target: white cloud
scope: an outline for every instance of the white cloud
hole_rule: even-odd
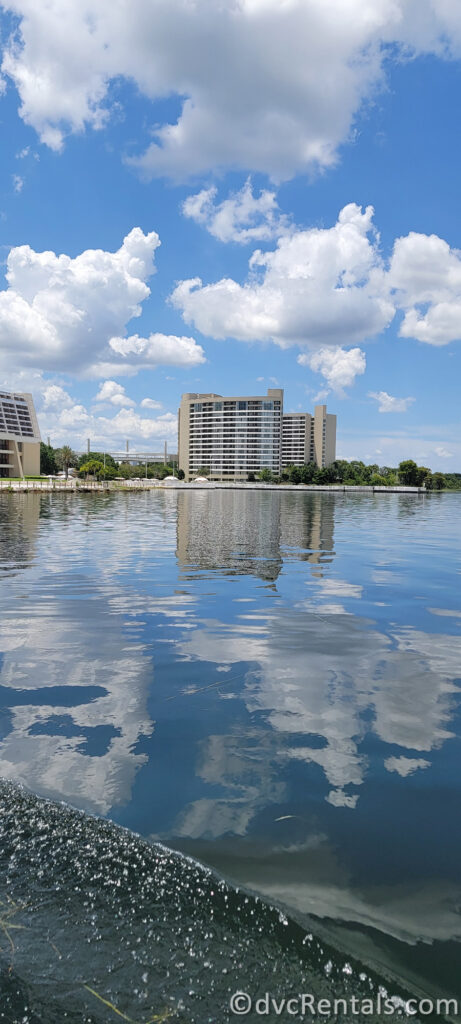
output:
[[[73,400],[66,390],[60,386],[55,384],[50,384],[43,381],[43,405],[45,409],[59,409],[68,408],[73,405]]]
[[[50,435],[52,444],[57,445],[67,443],[77,450],[85,450],[88,436],[93,448],[103,447],[109,450],[123,450],[128,438],[132,447],[148,448],[155,451],[162,447],[165,439],[170,443],[170,448],[177,449],[177,417],[171,413],[165,413],[155,419],[141,415],[130,409],[120,409],[113,417],[91,414],[83,404],[76,404],[61,410],[37,410],[43,438]]]
[[[423,770],[431,766],[428,760],[420,758],[410,758],[403,756],[399,757],[391,757],[385,760],[384,763],[385,768],[390,772],[397,772],[401,777],[405,778],[413,774],[418,770]]]
[[[312,404],[315,405],[323,402],[327,398],[330,393],[330,389],[326,388],[320,390],[312,396]]]
[[[98,250],[87,250],[74,258],[49,252],[38,253],[26,245],[10,249],[7,263],[8,288],[0,292],[0,344],[3,362],[7,370],[12,360],[24,369],[35,368],[46,371],[67,371],[101,378],[133,373],[142,368],[165,364],[191,366],[204,361],[203,350],[194,340],[154,334],[147,338],[124,338],[125,329],[130,320],[141,315],[143,302],[151,295],[147,282],[154,272],[154,254],[160,243],[156,231],[144,234],[140,228],[133,228],[115,253]],[[114,360],[114,351],[122,358]]]
[[[392,396],[383,390],[379,392],[369,392],[368,395],[379,403],[378,411],[381,413],[401,413],[407,412],[409,407],[415,400],[413,397],[399,398]]]
[[[20,114],[48,146],[59,151],[68,132],[81,132],[85,127],[102,128],[110,115],[110,82],[123,76],[151,100],[173,94],[183,105],[177,123],[161,125],[139,163],[146,175],[186,176],[219,166],[239,167],[268,173],[275,179],[287,178],[307,168],[331,166],[337,157],[337,147],[351,136],[351,126],[364,101],[384,79],[384,60],[401,59],[404,46],[410,55],[429,51],[445,57],[461,52],[461,33],[458,0],[301,0],[195,0],[194,4],[178,0],[139,0],[99,1],[60,0],[59,4],[38,4],[33,0],[4,0],[4,7],[19,18],[19,29],[4,49],[3,70],[14,81],[20,97]]]
[[[124,407],[134,407],[136,403],[125,394],[125,387],[112,380],[106,380],[101,385],[98,393],[95,399],[95,403],[109,403],[115,406]]]
[[[431,236],[410,232],[408,236],[396,240],[389,272],[389,283],[395,289],[398,304],[406,311],[399,332],[402,337],[415,339],[436,346],[442,346],[461,338],[461,251],[450,248],[447,242],[435,235]]]
[[[374,208],[368,206],[364,212],[352,202],[340,212],[337,223],[331,228],[310,228],[282,237],[273,251],[264,253],[256,249],[250,260],[250,277],[243,286],[228,277],[210,285],[203,285],[199,277],[181,282],[172,293],[172,301],[187,323],[191,322],[204,334],[217,338],[234,337],[243,341],[272,340],[283,348],[295,344],[303,347],[322,348],[342,344],[355,344],[380,333],[394,317],[394,307],[388,298],[386,280],[372,221]]]
[[[19,194],[22,190],[24,185],[24,179],[21,175],[14,174],[12,177],[13,188],[15,192]]]
[[[345,386],[349,368],[353,377],[364,370],[358,348],[346,352],[344,346],[356,346],[382,333],[391,323],[398,308],[405,313],[398,333],[402,336],[440,346],[461,338],[461,251],[453,249],[441,237],[411,233],[395,241],[391,258],[387,265],[381,254],[379,236],[373,225],[373,207],[362,208],[352,202],[341,210],[336,224],[330,228],[310,228],[283,233],[273,251],[256,250],[250,258],[248,279],[242,284],[228,277],[211,284],[203,284],[199,277],[179,282],[171,297],[172,304],[181,311],[184,319],[206,335],[216,338],[232,337],[245,341],[272,341],[283,348],[293,345],[320,353],[299,360],[323,373],[331,387],[337,390]],[[406,411],[412,399],[394,399],[380,391],[381,411]],[[206,200],[202,211],[204,219],[212,218]],[[209,196],[209,189],[192,199]]]
[[[144,406],[144,413],[138,413],[131,408],[112,408],[113,403],[108,404],[111,413],[99,413],[96,406],[90,412],[85,405],[71,397],[67,390],[54,380],[47,379],[36,371],[7,371],[4,375],[0,370],[0,387],[6,386],[16,390],[32,392],[43,440],[50,436],[52,444],[57,446],[66,443],[78,450],[86,450],[87,437],[91,437],[92,447],[104,447],[108,450],[124,449],[126,440],[130,440],[133,448],[139,446],[153,451],[162,449],[164,440],[168,441],[170,450],[177,450],[177,415],[171,412],[165,412],[154,418],[146,413],[152,406]],[[160,408],[160,403],[155,407]]]
[[[441,458],[445,459],[452,458],[454,453],[450,451],[443,446],[439,445],[434,448],[436,454]]]
[[[332,390],[341,395],[345,388],[354,384],[356,376],[364,374],[366,367],[366,358],[364,353],[359,347],[348,350],[337,347],[332,348],[323,348],[310,355],[304,354],[298,356],[298,364],[309,366],[313,371],[321,373],[325,378]],[[326,397],[329,391],[321,391],[316,397],[316,401],[320,401],[322,397]]]
[[[189,367],[205,362],[205,358],[202,347],[198,345],[192,337],[180,337],[155,333],[146,338],[140,337],[136,334],[129,337],[112,337],[108,343],[112,351],[124,358],[128,358],[128,364],[135,368],[151,367],[164,364]]]
[[[343,790],[340,789],[336,790],[332,790],[325,799],[330,804],[335,807],[346,807],[351,809],[355,809],[359,798],[358,794],[346,794]]]
[[[141,408],[154,410],[162,408],[162,403],[148,397],[147,397],[142,400],[140,404]]]
[[[211,187],[187,198],[182,205],[184,215],[202,225],[216,238],[223,242],[235,242],[243,244],[256,240],[269,240],[280,236],[289,229],[289,219],[280,213],[275,192],[263,189],[258,197],[254,194],[249,177],[241,190],[231,195],[220,203],[216,203],[217,187]]]

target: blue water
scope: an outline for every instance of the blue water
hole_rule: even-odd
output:
[[[0,776],[36,795],[101,816],[209,866],[230,885],[258,895],[330,949],[410,991],[461,996],[460,735],[461,635],[461,494],[337,496],[280,490],[76,495],[0,495]]]

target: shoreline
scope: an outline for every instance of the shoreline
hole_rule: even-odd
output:
[[[61,492],[74,494],[95,492],[140,491],[152,490],[161,491],[177,491],[234,490],[307,492],[389,494],[400,493],[422,495],[435,492],[428,491],[423,487],[397,486],[347,485],[337,484],[326,485],[304,484],[275,484],[259,482],[223,482],[211,481],[207,483],[187,483],[180,481],[168,484],[141,480],[118,482],[110,481],[106,482],[64,481],[12,481],[0,479],[0,493],[26,493],[30,492],[43,493]]]

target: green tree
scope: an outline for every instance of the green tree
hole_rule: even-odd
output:
[[[349,471],[349,463],[345,460],[336,460],[333,464],[336,476],[336,481],[339,483],[343,483]]]
[[[90,475],[96,477],[99,481],[104,475],[104,464],[99,460],[91,459],[87,462],[80,466],[79,473],[79,477],[86,477]]]
[[[98,461],[106,465],[106,468],[111,468],[118,471],[118,464],[110,453],[106,453],[97,451],[90,451],[89,453],[85,453],[79,456],[78,461],[78,468],[92,460]]]
[[[334,483],[336,478],[335,471],[333,465],[321,468],[318,468],[315,474],[314,481],[317,484],[327,484]]]
[[[155,462],[148,462],[148,476],[154,477],[161,480],[175,472],[173,463]]]
[[[268,483],[272,482],[272,473],[270,469],[265,467],[259,473],[258,478],[260,481]]]
[[[316,469],[315,463],[311,462],[312,463],[302,465],[300,468],[300,472],[301,476],[300,481],[303,484],[311,484],[313,481],[315,475]]]
[[[183,469],[178,469],[177,475],[179,480],[183,480],[185,477],[185,473]]]
[[[289,479],[291,484],[298,485],[301,481],[301,472],[300,467],[294,465],[290,467],[289,474]]]
[[[419,482],[420,476],[417,464],[412,460],[405,460],[400,463],[398,469],[399,480],[401,484],[408,486],[419,486]]]
[[[461,488],[461,473],[448,473],[444,474],[445,484],[447,488],[451,489],[460,490]]]
[[[195,475],[198,476],[207,476],[211,473],[209,467],[207,467],[201,466],[197,471]]]
[[[422,487],[427,477],[431,477],[431,470],[427,467],[419,466],[412,460],[407,460],[399,463],[398,474],[400,483],[409,486]]]
[[[391,468],[392,467],[380,467],[379,472],[383,478],[386,486],[395,486],[398,481],[397,471]]]
[[[417,486],[421,486],[425,485],[426,480],[432,476],[431,470],[427,467],[422,466],[418,468],[418,476],[419,482]]]
[[[66,480],[68,477],[68,473],[69,467],[76,467],[78,464],[78,456],[69,446],[65,445],[55,451],[55,456],[58,467],[65,472]]]
[[[447,486],[447,482],[445,476],[441,472],[436,472],[432,478],[432,485],[433,489],[438,490],[442,490]]]
[[[58,468],[56,458],[56,454],[54,448],[50,445],[41,442],[40,447],[40,474],[52,475],[56,473]]]
[[[372,478],[374,474],[379,474],[379,466],[376,464],[371,464],[364,467],[362,476],[365,484],[371,484]]]

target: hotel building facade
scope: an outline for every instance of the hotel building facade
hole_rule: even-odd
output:
[[[326,413],[326,406],[317,406],[314,414],[283,414],[283,389],[273,388],[264,396],[238,396],[226,397],[213,393],[187,393],[182,396],[178,417],[178,444],[179,466],[184,472],[186,481],[193,479],[205,468],[210,479],[222,481],[247,480],[249,475],[268,469],[277,476],[285,466],[292,464],[300,465],[313,461],[319,466],[326,466],[335,459],[336,418]]]
[[[282,468],[291,465],[299,465],[314,463],[320,468],[324,468],[334,462],[336,457],[336,415],[328,414],[326,405],[316,405],[313,416],[309,413],[283,414],[282,439]]]
[[[40,475],[40,432],[31,394],[10,392],[1,390],[0,395],[0,478],[9,478]]]

